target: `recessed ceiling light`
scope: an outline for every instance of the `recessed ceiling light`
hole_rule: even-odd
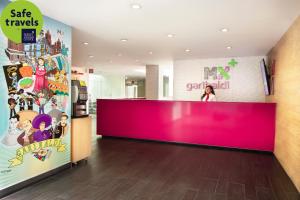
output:
[[[185,52],[190,52],[192,50],[189,49],[185,49]]]
[[[148,53],[151,55],[154,53],[151,51]]]
[[[168,34],[167,37],[172,38],[174,37],[174,34]]]
[[[133,3],[135,4],[131,4],[131,8],[134,9],[141,9],[143,7],[139,4]]]
[[[125,38],[122,39],[119,39],[123,42],[127,42],[129,40]]]
[[[135,69],[134,71],[141,73],[145,73],[147,71],[144,69]]]
[[[90,44],[87,42],[82,43],[85,45],[86,45]]]
[[[93,58],[94,56],[93,55],[89,55],[89,58]]]
[[[229,50],[233,48],[230,46],[225,47]]]
[[[219,31],[226,33],[224,32],[228,32],[228,29],[226,28],[223,28]]]

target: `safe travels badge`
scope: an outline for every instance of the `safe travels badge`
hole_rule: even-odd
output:
[[[1,20],[0,24],[3,32],[7,38],[16,43],[35,43],[36,41],[37,34],[39,34],[42,29],[43,25],[43,16],[38,7],[32,3],[28,1],[24,0],[18,0],[10,3],[3,9],[1,16]]]

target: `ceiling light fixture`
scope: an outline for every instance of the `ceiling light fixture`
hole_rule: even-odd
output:
[[[185,52],[190,52],[192,50],[189,49],[185,49]]]
[[[94,58],[94,56],[93,55],[89,55],[89,58]]]
[[[147,71],[144,69],[136,69],[133,71],[141,73],[145,73]]]
[[[230,46],[225,47],[229,50],[233,48]]]
[[[131,4],[131,8],[134,9],[141,9],[143,7],[139,4],[133,3],[135,4]]]
[[[174,34],[168,34],[167,37],[169,38],[173,38],[174,36]]]
[[[86,45],[90,44],[87,42],[82,43],[85,45]]]
[[[151,55],[154,53],[151,51],[148,53]]]
[[[125,38],[121,39],[120,40],[120,41],[125,42],[127,42],[129,40]]]
[[[226,28],[223,28],[219,31],[226,33],[224,32],[228,32],[228,29]]]

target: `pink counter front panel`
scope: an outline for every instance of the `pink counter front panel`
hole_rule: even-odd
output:
[[[276,104],[270,103],[242,103],[220,102],[212,102],[206,103],[202,102],[182,101],[133,100],[106,100],[97,100],[97,135],[120,137],[139,139],[192,144],[235,148],[273,152],[274,147],[275,129],[275,120]]]

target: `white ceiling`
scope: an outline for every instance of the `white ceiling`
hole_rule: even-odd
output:
[[[143,69],[144,64],[158,64],[163,65],[179,59],[207,58],[237,56],[248,56],[265,55],[276,43],[300,13],[300,0],[84,0],[33,0],[40,8],[45,15],[70,25],[74,28],[73,33],[73,65],[83,67],[94,67],[102,71],[108,71],[132,74],[139,74],[138,69]],[[137,10],[130,8],[133,3],[141,4],[142,9]],[[221,32],[220,28],[228,28],[229,32],[225,33]],[[167,38],[168,33],[176,34],[174,38]],[[129,42],[121,42],[120,38],[127,38]],[[232,46],[232,50],[227,50],[226,46]],[[90,42],[86,47],[82,42]],[[191,52],[184,52],[188,48]],[[95,55],[90,59],[88,55]],[[152,51],[152,56],[147,52]]]

